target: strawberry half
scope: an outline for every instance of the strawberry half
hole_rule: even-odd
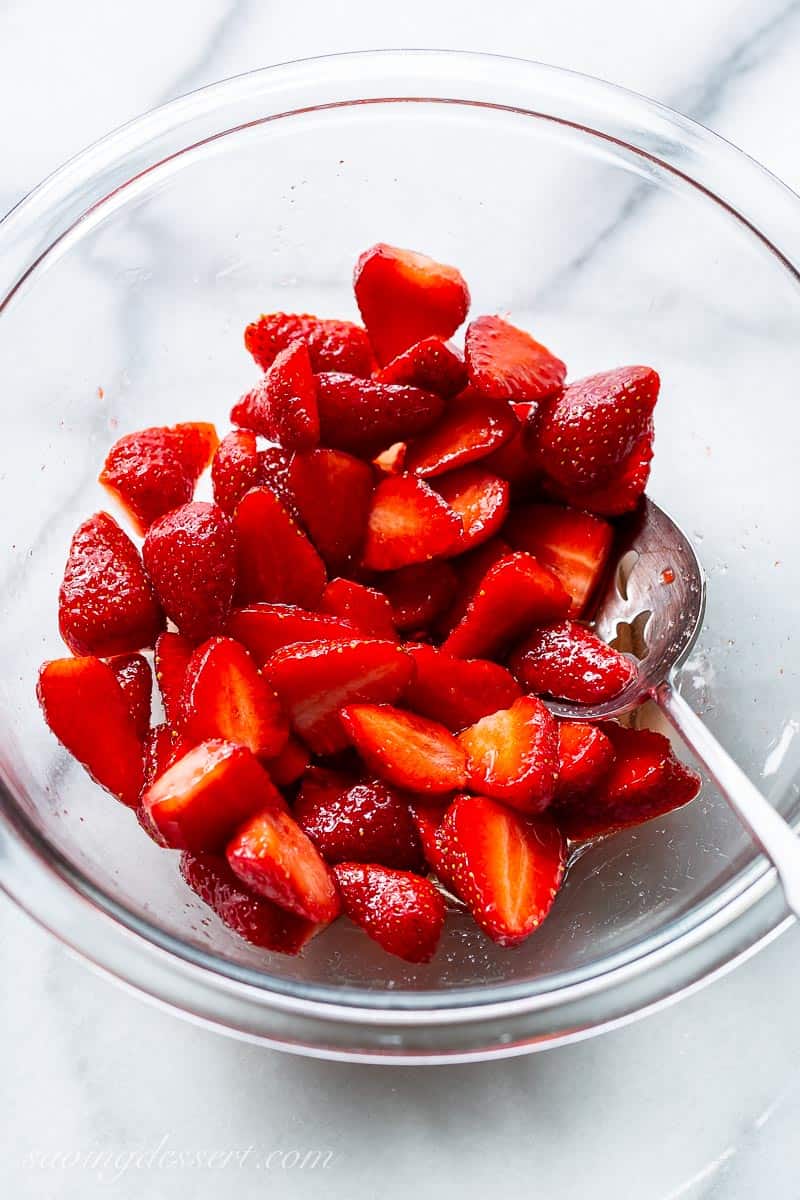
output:
[[[311,754],[307,747],[297,738],[290,735],[280,753],[264,763],[272,780],[278,788],[289,788],[304,776],[311,762]]]
[[[417,832],[426,864],[443,884],[455,892],[453,881],[448,879],[438,846],[437,836],[445,811],[440,804],[414,798],[408,803]]]
[[[237,826],[261,809],[285,807],[285,802],[258,761],[247,748],[219,740],[212,740],[200,744],[174,763],[142,796],[142,807],[149,824],[157,830],[166,845],[176,849],[220,851]]]
[[[111,667],[94,657],[87,656],[74,659],[60,659],[45,663],[39,671],[37,697],[48,726],[62,744],[81,764],[96,782],[131,807],[137,804],[143,781],[143,756],[142,745],[126,698]]]
[[[279,352],[259,383],[234,406],[230,415],[232,424],[254,431],[289,449],[307,450],[319,443],[320,426],[317,402],[317,386],[307,344],[301,340],[297,340]]]
[[[167,722],[172,726],[176,726],[181,718],[181,707],[184,682],[187,668],[194,649],[193,643],[179,634],[168,632],[161,633],[156,641],[154,658],[155,674],[161,697]]]
[[[530,431],[542,406],[539,402],[513,402],[511,406],[519,424],[512,437],[484,460],[482,464],[485,468],[509,482],[515,495],[527,496],[536,492],[541,482],[541,468],[537,448],[531,445]]]
[[[131,655],[117,656],[109,660],[109,664],[128,704],[128,708],[139,738],[143,741],[148,733],[150,724],[152,689],[152,672],[148,662],[140,653]]]
[[[119,439],[110,450],[99,478],[100,483],[119,500],[140,534],[144,533],[151,523],[165,513],[191,500],[199,476],[209,464],[219,443],[214,425],[206,423],[184,423],[170,428],[162,427],[150,428],[126,435]]]
[[[458,796],[448,810],[436,835],[441,860],[458,894],[468,906],[476,922],[491,939],[505,946],[517,945],[533,933],[550,911],[564,874],[565,850],[562,836],[548,813],[530,819],[486,797]]]
[[[375,365],[372,349],[365,330],[352,322],[318,317],[307,314],[272,313],[263,315],[246,328],[244,336],[245,346],[260,367],[266,371],[272,364],[279,353],[300,338],[304,339],[308,347],[314,372],[332,371],[343,372],[369,378]]]
[[[190,751],[194,745],[164,722],[153,727],[148,733],[144,745],[144,790],[148,789],[177,761]],[[140,821],[146,832],[152,836],[153,832],[152,828],[146,821]],[[159,843],[164,844],[159,836]]]
[[[558,726],[556,720],[542,702],[533,696],[521,696],[509,707],[485,716],[460,734],[458,739],[467,755],[468,782],[471,790],[502,801],[528,814],[539,814],[552,802],[558,774],[559,754]]]
[[[266,682],[243,646],[229,637],[214,637],[197,648],[191,658],[186,673],[181,703],[182,726],[187,736],[197,742],[218,739],[245,746],[257,756],[272,758],[282,750],[288,738],[288,721],[274,692]]]
[[[328,372],[318,375],[318,403],[323,445],[369,457],[379,454],[394,443],[404,441],[432,425],[442,414],[444,403],[441,395],[415,387],[363,379],[349,375]]]
[[[219,444],[211,466],[212,487],[215,503],[227,514],[232,515],[239,502],[247,491],[262,482],[256,435],[250,429],[233,430]]]
[[[403,699],[409,708],[421,715],[438,721],[455,733],[473,724],[481,718],[511,705],[520,694],[520,688],[513,676],[503,667],[493,662],[477,659],[470,660],[457,658],[428,645],[409,645],[406,650],[415,662],[416,671]]]
[[[592,514],[556,505],[532,504],[514,510],[503,528],[503,535],[515,549],[532,554],[555,574],[571,597],[569,616],[576,617],[584,613],[605,571],[614,538],[613,530],[609,523]]]
[[[347,620],[362,636],[397,640],[391,603],[383,593],[359,583],[338,577],[328,584],[320,601],[320,611]]]
[[[500,537],[496,536],[452,560],[452,568],[457,574],[457,585],[451,604],[443,613],[437,624],[442,635],[448,634],[459,623],[466,613],[469,605],[488,571],[498,563],[512,554],[512,547]]]
[[[372,494],[374,489],[373,473],[369,465],[345,452],[327,449],[319,449],[295,454],[289,472],[289,480],[299,518],[330,571],[342,571],[360,552],[365,535]]]
[[[463,787],[466,779],[465,752],[445,726],[385,704],[348,704],[341,712],[342,723],[350,739],[369,769],[394,786],[413,792],[443,794]]]
[[[231,521],[217,505],[201,502],[192,502],[174,510],[161,518],[148,529],[143,546],[143,558],[146,569],[165,611],[183,635],[194,641],[202,640],[221,630],[229,614],[236,580],[236,539]]]
[[[472,549],[492,537],[501,527],[508,512],[510,487],[506,481],[486,471],[481,464],[451,472],[436,481],[435,489],[462,520],[463,532],[459,545],[459,553]]]
[[[428,337],[410,347],[377,372],[375,377],[379,382],[410,385],[440,394],[447,399],[461,392],[467,384],[467,372],[463,357],[456,347],[437,337]]]
[[[570,598],[554,574],[529,554],[515,553],[499,560],[484,576],[469,603],[465,614],[444,642],[443,649],[458,658],[490,658],[506,648],[533,626],[562,616],[569,610]]]
[[[398,630],[417,632],[427,629],[450,607],[457,588],[457,577],[452,567],[444,562],[429,562],[408,566],[381,577],[381,587],[390,602],[395,626]]]
[[[363,554],[363,565],[368,569],[379,571],[393,570],[450,553],[456,550],[463,535],[463,522],[442,497],[422,480],[412,475],[403,474],[385,479],[379,484],[373,496]]]
[[[260,601],[275,603],[295,604],[310,608],[317,604],[326,582],[325,566],[314,547],[275,494],[269,488],[259,487],[248,492],[238,506],[234,518],[234,525],[238,550],[238,579],[237,598],[244,604]]]
[[[101,511],[83,522],[73,536],[59,594],[59,628],[62,638],[73,654],[106,657],[151,646],[164,624],[164,618],[144,570],[139,553],[132,541],[107,513]]]
[[[297,606],[279,604],[258,603],[233,611],[227,626],[226,633],[246,647],[260,668],[277,650],[294,643],[318,641],[324,639],[344,639],[357,637],[358,631],[350,621],[327,614],[311,612]]]
[[[241,827],[227,846],[226,857],[229,865],[237,877],[255,892],[300,917],[315,923],[329,923],[339,915],[341,906],[334,877],[311,841],[286,810],[269,808],[254,816]]]
[[[560,488],[556,485],[550,484],[550,490],[555,496],[590,512],[607,516],[622,515],[635,509],[644,493],[650,474],[650,466],[653,455],[653,429],[651,423],[647,431],[638,441],[628,457],[615,471],[612,477],[603,484],[588,489]]]
[[[482,316],[471,322],[467,329],[465,339],[465,354],[471,387],[483,395],[498,400],[525,402],[540,400],[557,392],[563,385],[566,374],[565,364],[526,332],[495,316]]]
[[[354,289],[357,303],[379,362],[384,365],[418,342],[431,336],[448,339],[466,318],[470,300],[468,288],[461,275],[455,268],[441,264],[423,254],[380,243],[365,251],[359,258],[354,272]]]
[[[373,458],[373,465],[381,475],[396,475],[402,473],[407,446],[405,442],[396,442]]]
[[[412,963],[428,963],[435,953],[445,921],[446,911],[443,897],[430,881],[416,874],[379,865],[352,862],[339,864],[334,871],[339,887],[345,914],[387,952]]]
[[[406,797],[380,780],[358,781],[320,771],[306,779],[294,808],[294,817],[328,863],[333,864],[347,861],[373,863],[398,869],[421,871],[424,865],[418,833]]]
[[[262,897],[255,895],[245,887],[233,872],[224,857],[206,853],[193,854],[183,852],[180,862],[180,869],[185,882],[231,931],[249,943],[262,949],[295,956],[319,930],[321,926],[290,913]]]
[[[608,772],[614,760],[615,752],[611,741],[600,727],[586,723],[563,721],[559,723],[559,771],[555,797],[555,804],[566,804],[579,799],[594,789]]]
[[[587,627],[570,619],[538,628],[514,653],[509,661],[510,669],[524,687],[534,692],[581,704],[594,704],[609,700],[620,694],[636,677],[637,669],[632,661],[602,641]]]
[[[467,393],[452,402],[443,416],[431,429],[415,438],[408,446],[404,465],[406,471],[428,478],[462,467],[485,457],[509,440],[518,428],[518,421],[512,408],[506,403]]]
[[[339,711],[344,705],[361,701],[381,702],[395,700],[406,689],[414,669],[413,661],[396,642],[373,639],[323,640],[287,646],[275,653],[264,668],[265,675],[277,693],[297,732],[316,754],[331,754],[347,746],[350,739],[339,721]]]

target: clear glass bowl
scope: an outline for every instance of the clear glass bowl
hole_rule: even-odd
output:
[[[706,627],[681,679],[682,689],[783,813],[797,818],[800,710],[796,618],[800,563],[796,532],[800,356],[800,201],[733,147],[684,118],[607,84],[526,62],[443,52],[387,52],[296,63],[243,76],[185,97],[128,125],[65,165],[0,224],[0,372],[6,416],[0,488],[4,553],[0,602],[0,765],[4,811],[0,833],[0,870],[4,886],[30,913],[99,967],[174,1009],[235,1034],[313,1054],[409,1062],[512,1053],[586,1036],[678,995],[749,952],[788,920],[771,874],[710,784],[689,808],[588,849],[580,858],[542,931],[512,952],[492,946],[468,920],[453,916],[434,963],[420,968],[392,959],[342,921],[295,959],[258,953],[230,935],[182,884],[173,854],[158,850],[142,835],[132,815],[91,784],[57,747],[38,713],[33,687],[39,662],[63,653],[56,630],[56,595],[70,534],[82,517],[107,503],[95,479],[106,449],[122,430],[200,417],[224,422],[231,403],[257,375],[240,342],[245,322],[268,309],[354,314],[349,275],[359,250],[378,240],[419,248],[464,270],[477,312],[506,311],[567,359],[572,376],[636,360],[654,364],[664,377],[651,494],[694,536],[710,578]]]

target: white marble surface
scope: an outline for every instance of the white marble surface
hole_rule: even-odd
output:
[[[353,1067],[307,1061],[235,1043],[179,1022],[94,976],[7,903],[0,905],[0,937],[3,1152],[0,1156],[0,1194],[10,1198],[111,1196],[163,1200],[192,1195],[398,1197],[411,1193],[465,1198],[491,1194],[549,1200],[573,1197],[700,1198],[796,1200],[800,1190],[795,1131],[800,1114],[798,995],[800,991],[800,932],[794,930],[726,979],[655,1017],[592,1042],[515,1061],[424,1070]],[[796,0],[677,0],[656,7],[633,1],[497,0],[490,6],[470,0],[408,0],[400,7],[355,0],[303,6],[283,0],[141,0],[131,7],[91,0],[68,6],[42,0],[3,0],[0,4],[0,211],[11,206],[48,171],[107,129],[182,92],[230,74],[300,56],[379,46],[449,46],[523,55],[599,75],[663,100],[712,126],[800,189],[800,3]],[[317,1167],[293,1165],[292,1151],[317,1153]],[[196,1162],[219,1150],[209,1167]]]

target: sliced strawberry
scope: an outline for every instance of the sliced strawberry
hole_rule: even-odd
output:
[[[456,549],[463,534],[463,522],[441,496],[420,479],[406,474],[384,479],[375,491],[369,516],[362,564],[369,569],[381,571],[393,570],[448,554]]]
[[[535,401],[554,394],[562,387],[566,374],[566,365],[526,332],[495,316],[482,316],[471,322],[467,329],[465,339],[465,354],[471,386],[485,396],[499,400],[524,401]]]
[[[563,721],[559,723],[559,773],[555,797],[555,804],[570,803],[592,791],[608,772],[614,760],[615,754],[613,746],[609,738],[600,727],[586,723]]]
[[[128,702],[110,666],[96,658],[87,656],[46,662],[40,669],[37,687],[37,696],[45,719],[52,732],[97,783],[129,806],[136,806],[143,781],[143,750]]]
[[[449,399],[463,390],[467,383],[467,372],[463,357],[456,347],[437,337],[428,337],[412,346],[392,360],[376,374],[376,379],[383,383],[406,384],[437,393]]]
[[[421,845],[425,861],[430,870],[448,887],[452,888],[452,881],[446,878],[446,868],[442,862],[438,847],[437,834],[446,810],[440,803],[414,798],[409,801],[409,807]]]
[[[166,514],[151,526],[144,540],[143,551],[144,564],[165,611],[183,635],[196,642],[221,631],[229,614],[236,580],[236,539],[231,521],[217,505],[194,501]]]
[[[634,366],[621,368],[589,377],[569,385],[548,408],[536,426],[535,437],[544,470],[556,483],[568,488],[591,488],[609,481],[649,428],[659,391],[659,375],[649,367]]]
[[[310,764],[311,760],[310,750],[297,738],[290,735],[280,753],[265,763],[271,778],[278,788],[288,788],[302,778]]]
[[[110,656],[152,646],[164,623],[164,618],[143,568],[139,553],[132,541],[107,513],[101,511],[83,522],[73,536],[59,594],[59,629],[64,642],[75,655]]]
[[[476,922],[490,938],[502,945],[513,946],[527,938],[542,922],[550,910],[563,878],[565,863],[564,840],[548,812],[530,819],[486,797],[458,796],[448,810],[436,836],[441,860],[459,895],[469,907]]]
[[[543,703],[534,696],[521,696],[509,707],[485,716],[460,734],[458,739],[467,754],[468,783],[472,790],[504,802],[528,814],[541,813],[551,802],[555,792],[559,762],[558,723]]]
[[[351,862],[339,864],[335,869],[345,914],[387,952],[413,963],[429,962],[435,953],[444,924],[446,913],[444,901],[437,889],[426,879],[406,871],[391,869],[381,865]]]
[[[253,817],[240,828],[227,846],[226,857],[231,869],[246,886],[290,912],[316,923],[329,923],[339,914],[341,906],[335,879],[314,845],[289,814],[283,809],[268,808]]]
[[[109,664],[128,704],[129,711],[139,738],[143,740],[147,735],[150,725],[152,686],[152,672],[148,662],[140,653],[113,657]]]
[[[330,571],[337,572],[345,568],[360,552],[365,535],[371,499],[374,488],[373,473],[369,465],[345,452],[327,449],[319,449],[295,454],[288,477],[299,518]]]
[[[597,704],[616,696],[636,678],[637,669],[632,661],[602,641],[587,627],[570,619],[539,627],[514,653],[509,661],[510,669],[524,687],[534,692],[581,704]]]
[[[393,640],[397,639],[391,603],[383,593],[359,583],[338,577],[328,584],[320,601],[320,611],[346,620],[363,636]]]
[[[318,376],[318,400],[322,443],[327,446],[365,456],[377,455],[391,445],[423,431],[433,424],[442,414],[444,402],[439,394],[408,385],[388,384],[339,373],[323,373]]]
[[[534,504],[515,508],[503,529],[503,535],[515,549],[533,554],[539,562],[553,571],[571,597],[569,616],[578,616],[586,610],[606,567],[614,538],[613,529],[607,522],[591,514],[555,505]]]
[[[443,636],[450,632],[463,618],[472,599],[483,579],[490,569],[513,552],[511,546],[499,537],[495,536],[476,548],[453,560],[453,568],[457,573],[457,586],[452,602],[442,615],[437,624]]]
[[[451,604],[457,588],[457,578],[453,569],[447,562],[438,561],[411,565],[381,577],[381,586],[390,601],[395,627],[403,631],[417,632],[428,629]]]
[[[300,337],[307,343],[314,372],[333,371],[344,372],[363,377],[370,377],[375,364],[371,346],[364,328],[348,321],[320,318],[307,314],[265,314],[246,328],[244,338],[245,346],[262,369],[267,371],[279,353]]]
[[[369,769],[394,786],[414,792],[442,794],[463,787],[465,780],[465,753],[451,733],[441,724],[384,704],[350,703],[341,713],[342,723],[350,739]]]
[[[231,638],[217,636],[205,642],[194,651],[186,672],[181,705],[182,727],[186,735],[196,742],[218,739],[245,746],[257,756],[272,758],[282,750],[288,738],[288,721],[274,692],[262,676],[244,647]]]
[[[409,808],[408,798],[380,780],[355,781],[344,776],[316,776],[312,774],[304,783],[294,809],[294,817],[328,863],[333,864],[347,861],[375,863],[399,869],[418,871],[423,870],[423,858],[417,830]]]
[[[327,614],[312,612],[293,605],[258,603],[233,611],[227,626],[226,633],[246,647],[260,668],[277,650],[294,643],[318,641],[324,639],[344,639],[356,637],[359,631],[350,621]]]
[[[295,956],[320,929],[320,925],[297,916],[246,889],[231,869],[224,857],[207,853],[193,854],[186,852],[181,855],[180,870],[186,883],[229,929],[249,943],[262,949]]]
[[[570,839],[581,840],[606,835],[668,813],[693,799],[700,792],[701,780],[697,774],[674,756],[669,739],[655,731],[627,729],[614,723],[607,723],[602,727],[613,746],[615,758],[608,772],[589,792],[570,799],[558,809],[559,824]]]
[[[419,714],[439,721],[455,733],[473,724],[481,718],[511,705],[520,694],[519,685],[505,668],[495,663],[479,659],[468,660],[454,657],[429,645],[409,645],[406,650],[414,660],[416,671],[403,700],[408,707]]]
[[[219,740],[212,740],[200,744],[174,763],[142,796],[142,806],[149,824],[157,830],[168,846],[178,849],[219,851],[239,824],[261,809],[285,807],[285,802],[265,771],[247,748]]]
[[[357,303],[379,362],[386,364],[413,345],[432,335],[447,340],[466,318],[470,299],[466,283],[455,268],[441,264],[423,254],[379,243],[366,251],[359,258],[354,275],[354,286]]]
[[[535,446],[530,444],[531,438],[529,430],[542,406],[537,402],[514,402],[511,406],[520,424],[510,439],[482,461],[482,465],[489,471],[508,481],[515,495],[527,496],[536,492],[541,482],[541,470],[538,452]]]
[[[156,641],[154,660],[156,680],[160,691],[167,722],[175,727],[180,719],[183,688],[186,672],[194,647],[192,642],[178,634],[170,632],[161,633]]]
[[[177,761],[193,748],[193,744],[165,723],[161,723],[149,730],[144,745],[144,790],[148,789]],[[145,822],[144,827],[148,833],[152,833],[152,828]]]
[[[396,642],[373,639],[323,640],[287,646],[275,653],[264,668],[265,675],[279,696],[296,730],[316,754],[331,754],[346,747],[350,739],[338,719],[341,706],[359,701],[382,702],[396,700],[406,688],[414,670],[413,661]]]
[[[221,442],[212,461],[211,472],[214,500],[223,511],[231,515],[246,492],[263,481],[256,436],[252,431],[245,429],[231,431]]]
[[[509,484],[499,477],[488,472],[480,464],[451,472],[436,481],[435,488],[452,509],[462,518],[463,532],[458,552],[469,550],[491,538],[504,522],[509,506]]]
[[[622,515],[636,508],[649,480],[651,461],[653,457],[653,423],[637,442],[630,454],[616,470],[613,476],[603,484],[586,489],[563,488],[550,484],[551,489],[556,496],[592,513],[608,516]]]
[[[512,408],[507,403],[465,393],[452,402],[443,416],[432,428],[413,439],[408,446],[405,461],[405,470],[426,478],[436,476],[484,458],[510,439],[518,428],[518,421]]]
[[[496,563],[484,576],[469,603],[465,614],[444,642],[443,649],[454,656],[464,658],[492,658],[533,626],[562,616],[569,610],[570,598],[554,574],[528,554],[514,553]]]
[[[397,442],[376,456],[373,460],[373,465],[382,475],[394,475],[402,473],[407,446],[405,442]]]
[[[164,427],[150,428],[122,436],[110,450],[98,481],[118,498],[139,533],[143,534],[152,522],[165,513],[191,500],[199,476],[209,464],[219,443],[214,425],[205,423],[187,423],[168,428]]]
[[[289,477],[293,457],[292,453],[279,446],[268,446],[259,451],[259,474],[258,486],[268,487],[280,500],[290,514],[297,519],[296,501],[292,491]]]
[[[279,352],[259,383],[234,406],[231,412],[231,423],[263,435],[288,449],[306,450],[319,444],[320,426],[317,399],[317,386],[307,344],[298,339]]]
[[[246,494],[236,510],[234,521],[238,551],[238,599],[245,604],[259,601],[300,605],[311,609],[318,603],[326,582],[325,566],[314,547],[275,494],[268,488],[255,488]]]

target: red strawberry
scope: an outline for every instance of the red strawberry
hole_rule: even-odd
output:
[[[468,785],[475,791],[504,802],[528,814],[541,813],[551,802],[555,792],[559,761],[558,723],[542,702],[533,696],[521,696],[509,707],[485,716],[460,734],[458,739],[467,754]]]
[[[408,804],[417,832],[426,864],[442,883],[453,890],[452,881],[446,878],[446,869],[442,862],[438,847],[437,834],[446,810],[438,803],[413,798]]]
[[[143,534],[152,522],[165,513],[191,500],[199,476],[208,465],[219,443],[214,425],[205,423],[187,423],[168,428],[150,428],[123,436],[110,450],[98,481],[118,498],[139,533]]]
[[[150,666],[146,659],[139,654],[112,657],[109,664],[128,704],[129,711],[138,735],[142,740],[147,736],[150,725],[152,687],[152,674]]]
[[[539,926],[549,912],[563,878],[565,862],[565,849],[562,836],[548,813],[530,819],[486,797],[458,796],[448,810],[436,837],[442,861],[459,895],[469,907],[475,920],[489,937],[505,947],[519,944]]]
[[[434,392],[448,398],[461,392],[467,384],[467,372],[463,357],[456,347],[436,337],[428,337],[410,347],[377,372],[376,379],[383,383],[406,384]]]
[[[229,637],[214,637],[196,649],[187,667],[182,698],[182,728],[195,743],[217,738],[246,747],[259,757],[272,758],[282,750],[288,738],[288,721],[274,692],[266,682],[243,646]]]
[[[264,764],[268,770],[272,780],[278,788],[288,788],[302,778],[310,764],[311,756],[306,746],[297,738],[290,735],[283,748],[279,754]]]
[[[445,339],[450,337],[466,317],[470,298],[466,283],[455,268],[443,265],[422,254],[380,243],[365,251],[359,258],[354,275],[354,286],[357,303],[379,362],[385,364],[421,340],[433,336]]]
[[[561,721],[559,725],[559,773],[555,797],[555,804],[564,804],[576,800],[590,792],[599,784],[610,768],[615,756],[614,748],[608,736],[598,726],[577,722]]]
[[[393,570],[450,553],[456,549],[463,534],[463,522],[441,496],[421,480],[410,474],[384,478],[375,491],[369,516],[362,564],[369,569],[382,571]]]
[[[373,639],[349,640],[323,640],[287,646],[273,655],[264,668],[266,677],[275,689],[296,730],[316,754],[330,754],[347,747],[349,739],[339,720],[339,711],[344,705],[358,701],[394,701],[406,688],[414,670],[413,661],[396,642]]]
[[[178,634],[170,632],[161,633],[156,642],[154,660],[156,680],[160,691],[167,722],[174,727],[180,721],[183,688],[186,671],[194,648],[192,642]]]
[[[301,605],[310,608],[317,604],[326,582],[325,567],[316,550],[275,494],[268,488],[255,488],[246,494],[236,510],[234,521],[238,551],[238,599],[245,604],[260,601]]]
[[[149,824],[159,832],[167,846],[178,849],[220,851],[237,826],[261,809],[285,807],[285,803],[266,772],[247,748],[219,740],[212,740],[200,744],[174,763],[142,796],[142,805]]]
[[[436,888],[426,879],[406,871],[393,870],[381,865],[352,862],[339,865],[335,870],[345,913],[387,952],[413,963],[429,962],[435,953],[444,924],[446,912],[443,898]]]
[[[408,446],[405,461],[405,470],[427,478],[436,476],[484,458],[510,439],[518,428],[518,421],[512,408],[506,403],[467,393],[452,401],[447,411],[433,427],[415,438]]]
[[[246,492],[262,482],[260,462],[256,436],[251,430],[240,429],[232,431],[221,442],[213,459],[211,470],[214,500],[223,511],[231,515]]]
[[[322,927],[289,912],[247,890],[233,872],[224,857],[207,853],[193,854],[183,852],[180,863],[181,873],[186,883],[229,929],[249,943],[260,948],[295,956]]]
[[[655,731],[627,729],[613,723],[607,723],[602,727],[613,745],[615,758],[608,772],[588,793],[570,799],[558,809],[559,824],[570,839],[579,840],[606,835],[668,813],[693,799],[700,791],[701,781],[697,774],[674,756],[669,740]]]
[[[481,582],[490,569],[502,560],[511,555],[513,549],[499,537],[495,537],[453,560],[453,567],[457,574],[457,586],[451,605],[444,612],[438,623],[441,633],[446,635],[459,623],[464,616]]]
[[[452,509],[462,518],[463,534],[460,542],[459,553],[472,549],[495,534],[503,523],[508,512],[509,500],[509,484],[504,480],[486,471],[481,464],[451,472],[436,481],[435,488]]]
[[[492,657],[511,644],[534,625],[561,617],[568,611],[570,599],[554,574],[529,554],[515,553],[500,560],[486,573],[470,601],[465,614],[444,642],[443,649],[454,656],[463,658]]]
[[[193,748],[193,744],[175,731],[166,722],[153,727],[147,734],[144,747],[144,790],[149,789],[165,772],[171,766]],[[142,825],[148,833],[152,834],[152,828],[146,822]]]
[[[466,331],[465,344],[466,360],[471,386],[484,395],[497,400],[534,401],[552,395],[562,387],[566,374],[566,365],[526,332],[495,316],[482,316],[471,322]]]
[[[395,627],[401,630],[417,632],[429,628],[450,605],[457,589],[457,579],[452,567],[448,563],[439,561],[411,565],[381,577],[381,586],[390,601]]]
[[[318,444],[320,429],[317,401],[317,386],[307,344],[298,339],[278,353],[260,382],[232,408],[231,423],[263,435],[289,449],[308,449]]]
[[[603,484],[586,489],[559,488],[551,484],[550,489],[556,496],[590,512],[608,516],[622,515],[636,508],[649,480],[651,461],[653,457],[653,423],[637,442],[630,454],[616,470],[613,476]]]
[[[107,513],[100,512],[84,521],[73,536],[59,594],[59,629],[64,642],[75,655],[97,655],[103,657],[130,652],[152,645],[164,624],[164,619],[142,565],[139,553],[132,541]]]
[[[502,533],[515,549],[532,554],[557,576],[572,599],[568,616],[578,616],[586,610],[606,567],[614,538],[613,529],[607,522],[591,514],[555,505],[533,504],[513,510]]]
[[[304,783],[294,809],[294,817],[328,863],[333,864],[348,861],[377,863],[392,868],[419,871],[424,867],[419,838],[406,797],[379,780],[357,782],[342,776],[315,777],[313,773]]]
[[[384,704],[351,703],[341,711],[342,723],[359,754],[369,768],[383,779],[399,788],[422,793],[446,793],[465,786],[465,753],[454,737],[443,725]]]
[[[93,657],[54,660],[43,665],[38,676],[37,697],[48,726],[65,748],[80,762],[95,781],[129,806],[136,806],[143,781],[143,751],[128,702],[110,666]]]
[[[268,446],[259,451],[259,475],[258,486],[268,487],[279,499],[291,516],[297,517],[296,504],[289,477],[294,455],[279,446]]]
[[[373,473],[369,465],[345,452],[327,449],[319,449],[295,454],[288,477],[299,518],[328,568],[333,572],[341,571],[359,554],[364,539],[371,499],[374,487]]]
[[[308,314],[292,314],[275,313],[264,315],[246,328],[244,338],[245,346],[262,369],[267,370],[280,352],[301,337],[307,342],[314,372],[331,371],[345,372],[362,377],[369,377],[375,365],[371,345],[364,329],[349,321],[319,318]]]
[[[468,660],[453,657],[431,646],[423,645],[409,645],[406,650],[414,660],[416,672],[407,690],[404,702],[416,713],[439,721],[454,733],[464,729],[487,715],[512,704],[520,694],[519,686],[509,672],[499,664],[479,659]]]
[[[383,593],[359,583],[341,578],[337,578],[330,582],[323,593],[320,603],[320,612],[343,618],[349,622],[362,636],[396,640],[397,636],[390,602]]]
[[[508,665],[523,686],[534,692],[581,704],[597,704],[619,695],[636,677],[637,669],[632,661],[602,641],[587,627],[570,619],[539,627],[514,653]]]
[[[530,445],[530,435],[529,430],[542,406],[536,402],[513,402],[511,406],[520,424],[510,439],[482,461],[484,468],[508,481],[516,495],[529,495],[536,491],[541,481],[541,472],[538,452],[535,446]]]
[[[235,875],[250,888],[288,911],[316,923],[329,923],[339,914],[341,905],[334,877],[311,841],[285,810],[270,808],[254,816],[239,829],[227,847],[226,858]]]
[[[321,429],[321,439],[324,445],[361,455],[374,456],[393,444],[425,430],[441,417],[445,402],[439,394],[408,385],[388,384],[339,373],[324,373],[318,376],[318,401]]]
[[[202,502],[192,502],[172,511],[153,524],[148,531],[143,544],[144,564],[165,611],[183,635],[195,641],[202,640],[221,630],[229,614],[236,578],[236,539],[231,521],[217,505]]]
[[[590,488],[608,482],[648,430],[659,391],[659,376],[651,368],[642,366],[621,368],[589,377],[569,385],[549,407],[537,424],[535,436],[544,470],[556,483],[568,488]]]
[[[338,617],[321,613],[310,612],[292,605],[257,603],[233,612],[227,626],[226,634],[243,644],[260,668],[278,650],[293,643],[317,641],[324,639],[345,639],[357,636],[358,630],[351,622]]]

